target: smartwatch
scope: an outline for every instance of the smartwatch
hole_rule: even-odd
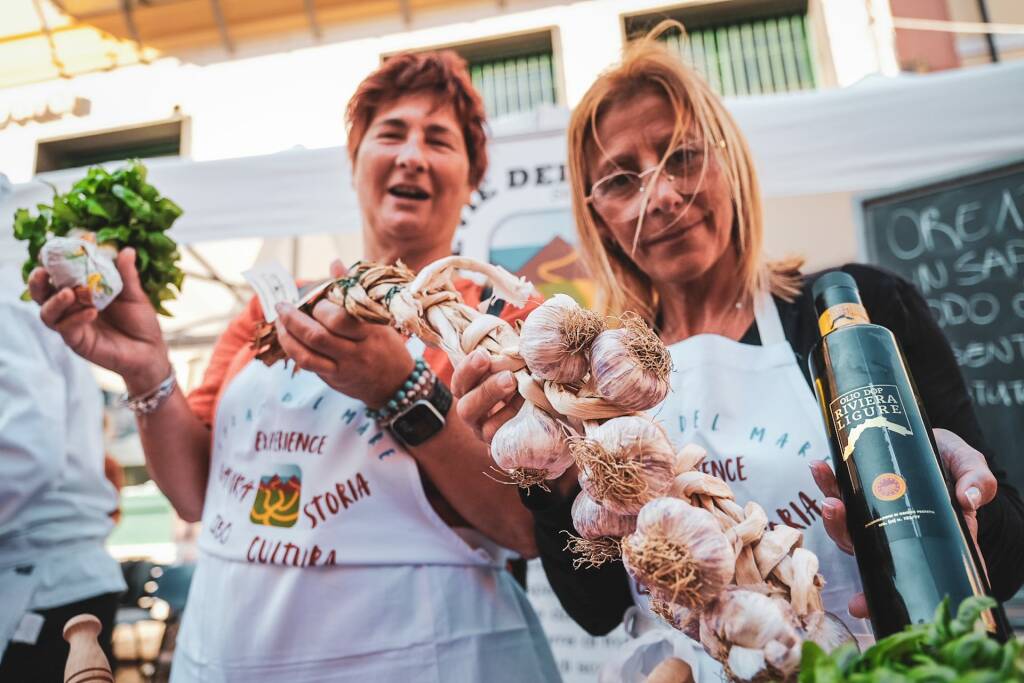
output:
[[[452,404],[452,394],[438,377],[434,382],[430,395],[412,403],[396,415],[388,425],[389,430],[404,446],[411,447],[421,445],[442,430],[446,423],[446,416]]]

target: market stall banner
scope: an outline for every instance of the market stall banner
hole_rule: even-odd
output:
[[[576,246],[577,241],[568,195],[568,178],[564,161],[565,136],[562,130],[520,136],[514,145],[494,146],[490,173],[464,214],[463,223],[456,238],[456,251],[475,258],[497,264],[511,272],[527,278],[547,298],[559,293],[570,295],[585,307],[593,304],[593,282],[587,277]]]
[[[911,280],[924,297],[951,345],[966,382],[988,444],[1019,490],[1024,488],[1024,460],[1018,457],[1019,446],[1024,440],[1024,159],[1018,159],[859,199],[862,215],[864,245],[868,260]]]

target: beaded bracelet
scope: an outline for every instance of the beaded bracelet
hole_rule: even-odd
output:
[[[147,415],[156,411],[174,391],[177,385],[175,373],[173,366],[167,378],[153,390],[138,396],[130,396],[127,392],[121,395],[118,402],[120,406],[128,408],[137,416]]]
[[[387,424],[406,407],[419,400],[426,398],[430,395],[435,380],[435,376],[423,359],[417,359],[413,371],[402,385],[385,405],[378,409],[367,408],[365,414],[379,424]]]

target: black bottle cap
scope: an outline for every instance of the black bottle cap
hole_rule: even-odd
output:
[[[812,287],[812,294],[816,311],[820,315],[829,308],[841,303],[862,304],[856,282],[853,277],[842,271],[833,271],[824,274],[815,281]]]

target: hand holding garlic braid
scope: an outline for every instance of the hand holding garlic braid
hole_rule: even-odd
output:
[[[301,307],[307,311],[323,296],[344,307],[349,314],[364,321],[389,325],[444,349],[454,364],[479,347],[490,353],[492,369],[515,371],[520,393],[527,401],[517,415],[494,434],[491,451],[498,467],[514,482],[525,487],[557,478],[573,464],[574,450],[564,434],[587,421],[617,416],[656,406],[667,393],[668,360],[662,345],[638,318],[626,318],[622,330],[605,330],[601,318],[580,308],[571,298],[559,294],[531,314],[519,335],[507,322],[462,304],[451,278],[456,268],[482,273],[490,279],[496,296],[522,307],[533,290],[532,285],[498,267],[462,257],[448,257],[431,264],[416,275],[399,263],[393,266],[365,263],[356,264],[350,275],[323,288]],[[257,357],[270,364],[284,357],[272,325],[257,330]]]
[[[696,470],[705,453],[693,445],[676,453],[664,430],[641,412],[662,402],[668,392],[669,355],[658,338],[637,316],[623,316],[620,328],[605,330],[602,319],[559,294],[530,314],[519,335],[505,321],[462,304],[451,280],[455,268],[480,272],[490,278],[496,295],[519,307],[525,303],[533,287],[500,268],[459,256],[433,262],[416,276],[402,265],[357,264],[349,274],[319,292],[364,321],[388,324],[444,349],[455,364],[479,347],[489,352],[492,369],[514,371],[524,403],[519,412],[495,433],[490,450],[497,466],[521,487],[555,479],[576,463],[583,491],[573,507],[574,522],[582,538],[571,539],[570,548],[583,554],[582,561],[597,564],[621,555],[630,573],[650,590],[655,610],[670,624],[694,636],[741,681],[769,675],[786,678],[795,673],[803,637],[822,641],[824,632],[836,640],[841,624],[822,612],[817,557],[800,547],[801,533],[785,526],[766,532],[767,516],[755,502],[740,508],[724,481]],[[259,330],[256,356],[270,364],[283,357],[271,325]],[[316,297],[302,306],[308,311]]]

